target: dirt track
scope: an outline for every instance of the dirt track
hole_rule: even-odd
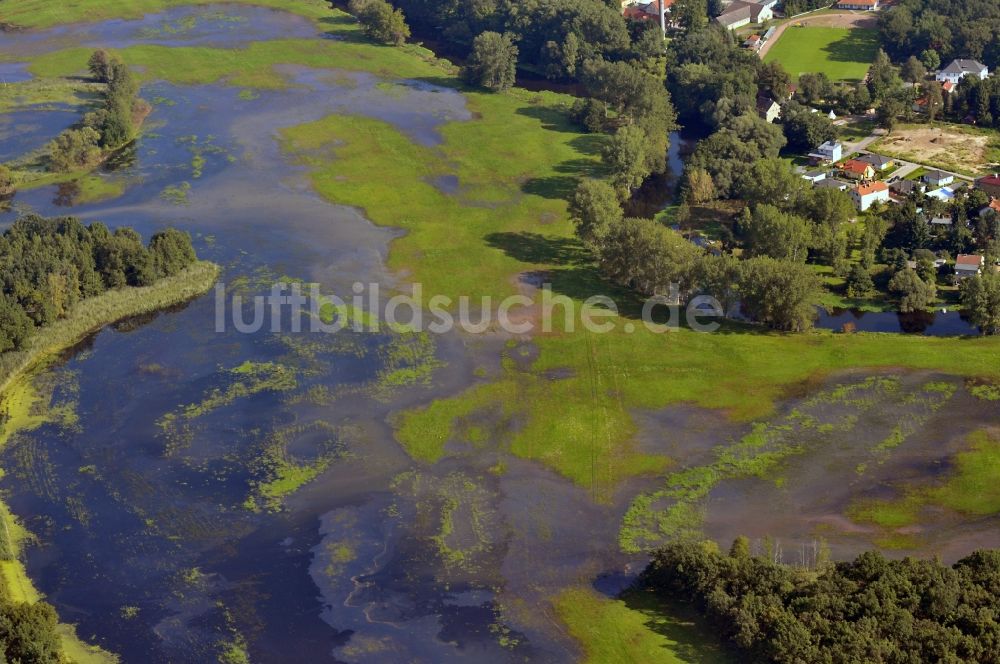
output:
[[[757,53],[762,60],[767,53],[783,34],[787,27],[797,25],[810,25],[818,27],[863,28],[877,28],[877,17],[872,12],[858,12],[848,11],[841,13],[822,14],[811,16],[806,16],[796,19],[787,20],[778,26],[775,33],[761,48]]]

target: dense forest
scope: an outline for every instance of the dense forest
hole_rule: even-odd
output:
[[[947,64],[952,58],[970,58],[980,60],[992,70],[1000,65],[1000,4],[993,0],[900,0],[893,9],[881,13],[879,19],[882,45],[894,59],[901,62],[912,56],[920,58],[929,69],[937,69],[940,64]]]
[[[139,234],[129,227],[120,227],[113,232],[98,221],[86,226],[74,217],[46,218],[32,214],[20,217],[0,238],[0,352],[20,348],[33,331],[67,315],[77,302],[112,289],[133,286],[146,286],[163,277],[174,275],[197,260],[189,235],[172,229],[154,234],[146,247]]]
[[[61,642],[57,630],[57,615],[55,609],[49,604],[43,601],[32,604],[11,602],[0,599],[0,661],[16,664],[59,664],[66,661],[61,654]]]
[[[881,662],[889,664],[913,664],[925,662],[980,663],[1000,661],[1000,629],[997,600],[1000,590],[1000,551],[978,551],[949,567],[936,560],[888,560],[876,552],[865,552],[852,562],[829,563],[820,551],[813,569],[796,568],[776,562],[770,557],[752,556],[748,540],[740,537],[726,556],[714,543],[676,542],[658,551],[638,582],[641,588],[674,601],[684,597],[739,654],[740,661],[785,663],[838,664]]]

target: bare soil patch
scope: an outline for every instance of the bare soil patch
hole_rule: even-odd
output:
[[[918,163],[931,165],[950,171],[972,175],[986,171],[989,164],[991,138],[989,134],[971,133],[940,126],[919,126],[898,129],[880,141],[877,148],[880,153]]]

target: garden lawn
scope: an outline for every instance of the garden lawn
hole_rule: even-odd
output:
[[[831,80],[862,80],[873,61],[878,47],[877,31],[872,29],[855,28],[812,27],[808,26],[787,28],[765,57],[765,62],[779,61],[795,80],[803,73],[825,73]]]

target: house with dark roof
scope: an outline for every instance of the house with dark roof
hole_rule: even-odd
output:
[[[840,191],[846,191],[850,185],[845,181],[833,178],[827,177],[825,178],[814,182],[814,188],[823,189],[834,189]]]
[[[760,117],[771,124],[781,116],[781,108],[778,103],[768,96],[764,95],[758,95],[756,99],[756,109]]]
[[[989,205],[983,208],[979,212],[979,216],[982,217],[992,212],[1000,215],[1000,199],[996,198],[991,198]]]
[[[971,75],[983,80],[989,76],[989,71],[987,67],[977,61],[969,59],[954,59],[948,66],[937,72],[936,76],[936,80],[942,82],[950,82],[956,85],[963,77]]]
[[[955,178],[952,174],[937,170],[931,170],[923,175],[923,181],[933,187],[938,188],[953,183]]]
[[[922,193],[925,189],[924,184],[916,180],[911,180],[901,179],[890,183],[889,186],[891,194],[894,194],[899,197],[904,198],[909,196],[916,191]]]
[[[889,169],[895,165],[895,161],[891,158],[874,154],[866,154],[857,158],[858,160],[868,163],[877,171],[881,171]]]
[[[758,24],[773,19],[773,8],[774,2],[766,3],[747,2],[743,0],[735,0],[714,20],[727,29],[733,30],[751,23]]]

